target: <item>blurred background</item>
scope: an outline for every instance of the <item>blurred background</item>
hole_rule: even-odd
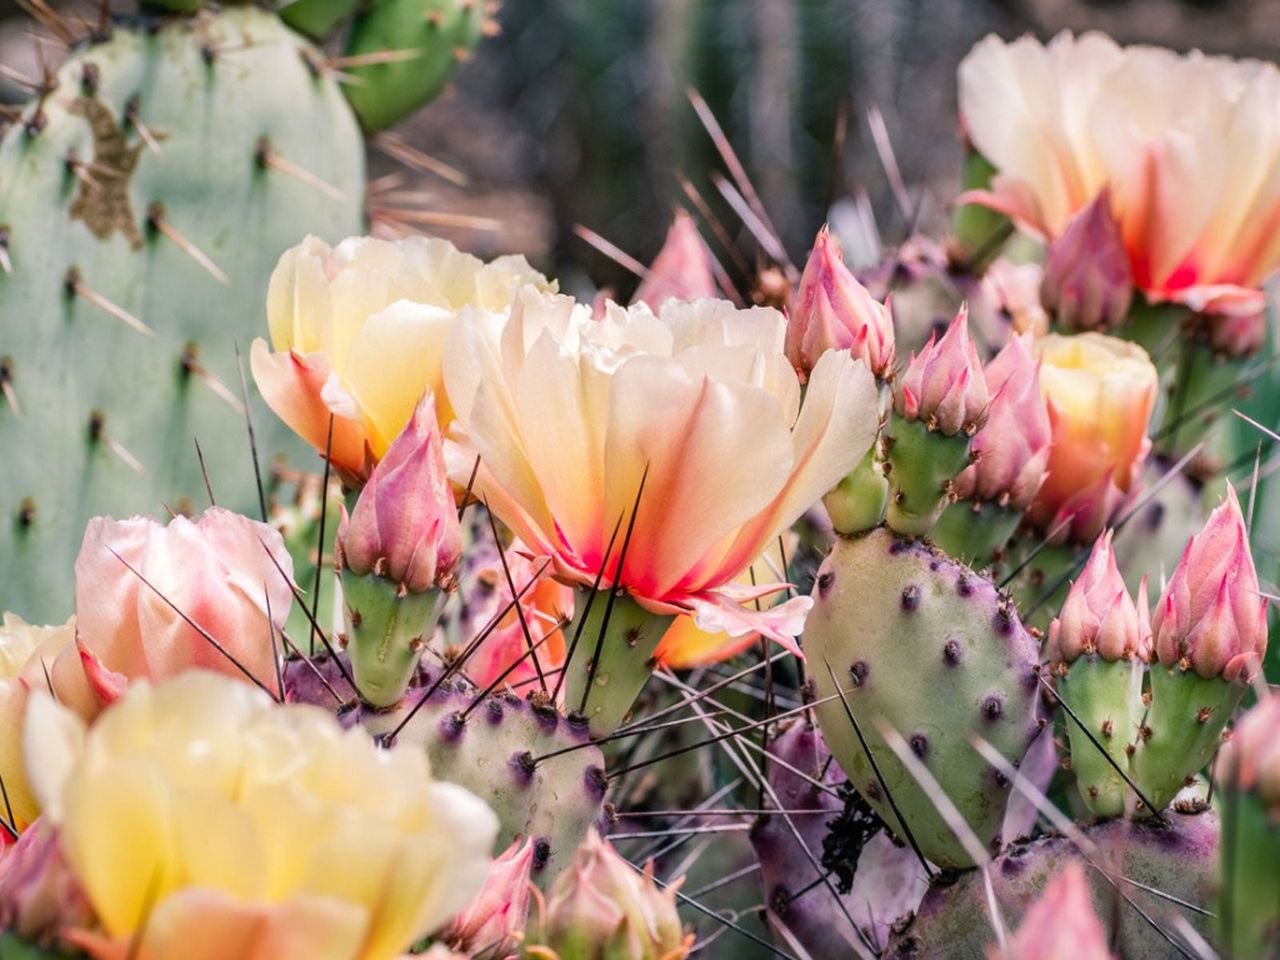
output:
[[[956,189],[961,157],[955,110],[955,67],[972,44],[990,31],[1009,37],[1028,32],[1046,38],[1061,30],[1102,29],[1123,42],[1151,42],[1182,49],[1273,59],[1280,55],[1280,3],[1275,0],[506,0],[496,15],[497,33],[483,41],[448,93],[397,129],[402,140],[466,174],[464,185],[406,166],[376,146],[370,147],[371,211],[393,213],[405,204],[440,212],[442,222],[420,225],[482,255],[519,250],[574,291],[609,285],[625,296],[636,277],[574,233],[582,224],[646,263],[657,250],[675,205],[707,204],[745,250],[754,244],[712,177],[726,166],[687,96],[698,92],[742,161],[791,257],[800,258],[837,197],[871,210],[885,243],[900,242],[912,224],[934,227]],[[37,52],[19,4],[44,0],[2,0],[0,55],[6,76],[40,75]],[[0,78],[6,100],[19,103],[27,94],[13,79]],[[46,65],[56,64],[58,50],[43,46]]]

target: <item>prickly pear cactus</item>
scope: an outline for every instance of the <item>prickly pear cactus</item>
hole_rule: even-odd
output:
[[[476,689],[460,677],[437,685],[430,671],[424,671],[418,687],[395,709],[384,711],[362,708],[359,721],[375,736],[395,735],[397,743],[420,743],[428,753],[435,777],[462,785],[481,797],[497,813],[502,824],[497,846],[501,851],[519,835],[536,838],[535,878],[548,883],[566,864],[590,827],[601,818],[607,783],[603,774],[604,759],[598,747],[588,745],[587,727],[570,722],[552,706],[537,706],[507,690],[477,701]]]
[[[1202,912],[1182,906],[1209,903],[1215,887],[1215,860],[1220,831],[1215,813],[1183,814],[1166,811],[1164,821],[1109,821],[1086,830],[1092,862],[1113,872],[1114,885],[1096,868],[1087,871],[1097,914],[1112,935],[1116,955],[1131,960],[1156,960],[1185,954],[1160,932],[1170,932],[1182,942],[1170,917],[1175,912],[1204,935],[1213,921]],[[883,956],[888,960],[934,960],[984,957],[994,939],[982,876],[971,871],[958,878],[941,879],[927,892],[913,921],[894,936]],[[994,894],[1009,927],[1016,926],[1027,907],[1040,895],[1046,884],[1068,861],[1080,859],[1080,850],[1067,838],[1053,836],[1014,845],[994,860],[989,870]],[[1143,891],[1142,886],[1162,893],[1157,897]]]
[[[834,757],[893,833],[918,844],[925,857],[943,867],[968,867],[974,860],[936,807],[930,791],[922,788],[881,732],[884,724],[893,729],[939,785],[983,845],[995,849],[1011,785],[977,755],[969,738],[983,738],[1016,766],[1044,722],[1037,717],[1039,644],[1020,622],[1014,606],[986,578],[919,541],[902,540],[882,528],[859,538],[840,538],[818,572],[803,643],[819,698],[815,714]]]
[[[318,70],[321,54],[268,13],[246,6],[220,12],[117,26],[109,39],[80,47],[57,73],[55,89],[29,107],[0,144],[0,445],[0,555],[5,557],[0,604],[37,621],[58,621],[70,610],[71,565],[88,517],[201,506],[206,493],[192,439],[199,439],[218,502],[256,513],[253,466],[245,433],[233,342],[244,345],[261,330],[266,281],[280,253],[308,232],[337,239],[360,228],[364,164],[359,128],[336,81]],[[254,416],[264,460],[285,441],[287,432],[260,408]]]

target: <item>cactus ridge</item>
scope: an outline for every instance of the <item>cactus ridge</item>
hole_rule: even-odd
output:
[[[818,572],[804,642],[806,655],[813,664],[819,701],[814,710],[831,751],[854,784],[895,834],[912,833],[926,858],[943,867],[968,867],[972,860],[927,795],[877,731],[876,721],[882,719],[899,732],[968,822],[980,841],[998,850],[1000,826],[1011,785],[979,760],[969,737],[986,739],[1015,766],[1046,721],[1038,716],[1039,643],[1021,624],[1012,603],[986,578],[921,542],[902,540],[882,528],[858,539],[841,538]],[[877,776],[845,713],[845,705],[857,716],[881,775]],[[896,803],[904,822],[900,823],[892,804]]]

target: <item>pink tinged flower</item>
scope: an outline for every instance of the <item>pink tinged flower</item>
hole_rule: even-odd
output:
[[[1039,365],[1032,351],[1030,334],[1015,336],[983,370],[991,400],[986,423],[973,439],[972,450],[977,459],[955,479],[956,492],[962,499],[999,502],[1017,510],[1025,510],[1043,482],[1050,453],[1050,427],[1047,407],[1039,383]]]
[[[1015,263],[1003,258],[998,258],[986,268],[982,278],[982,285],[996,306],[1007,315],[1016,333],[1033,333],[1036,337],[1048,332],[1049,320],[1041,301],[1041,288],[1043,280],[1043,267],[1037,263]]]
[[[787,328],[786,354],[804,380],[826,350],[847,350],[866,363],[878,378],[885,379],[893,368],[895,344],[891,306],[876,301],[845,264],[840,243],[825,225],[818,235],[793,300]]]
[[[1072,861],[1049,881],[1040,897],[1029,907],[1020,925],[1003,950],[990,949],[988,956],[994,960],[1114,960],[1109,948],[1107,932],[1095,912],[1087,879],[1080,863]]]
[[[441,939],[451,947],[474,960],[497,960],[516,955],[527,924],[530,902],[530,879],[535,849],[533,838],[516,841],[492,863],[481,890],[467,907],[450,922],[441,935]]]
[[[550,557],[560,579],[585,586],[621,584],[644,607],[658,614],[696,613],[706,630],[757,631],[790,644],[809,604],[800,597],[761,612],[728,585],[810,506],[853,469],[872,444],[878,424],[876,387],[869,371],[846,353],[827,352],[814,367],[802,405],[800,384],[782,349],[786,323],[772,308],[737,310],[724,301],[667,302],[657,317],[643,304],[624,309],[612,304],[603,319],[592,319],[589,307],[525,288],[508,318],[485,317],[456,329],[445,368],[460,427],[482,458],[474,487],[536,557]],[[458,462],[454,480],[465,482],[474,461]]]
[[[1280,129],[1274,122],[1274,105],[1280,97],[1280,72],[1273,65],[1204,56],[1197,51],[1182,56],[1152,46],[1121,47],[1097,32],[1076,37],[1064,32],[1045,45],[1029,37],[1007,43],[993,36],[977,44],[958,69],[961,121],[974,147],[998,169],[990,190],[967,194],[961,201],[983,203],[1012,217],[1019,226],[1050,241],[1062,235],[1069,221],[1107,186],[1135,286],[1153,301],[1177,301],[1198,312],[1255,308],[1264,300],[1260,288],[1280,262]]]
[[[141,516],[122,521],[101,517],[90,520],[75,567],[79,654],[101,701],[113,701],[128,683],[137,679],[162,680],[197,667],[272,688],[276,682],[273,637],[282,629],[292,604],[292,562],[279,533],[269,526],[215,506],[193,520],[179,515],[166,526]]]
[[[1229,487],[1227,496],[1213,512],[1200,532],[1193,536],[1155,608],[1153,624],[1155,651],[1161,664],[1194,670],[1203,678],[1221,677],[1228,681],[1251,680],[1260,667],[1267,646],[1266,599],[1260,596],[1258,579],[1248,544],[1248,534],[1234,490]]]
[[[989,398],[988,387],[976,349],[968,333],[967,309],[963,306],[939,341],[932,336],[919,353],[913,355],[895,393],[895,411],[906,419],[925,421],[928,426],[949,437],[963,431],[972,437],[987,419]]]
[[[338,535],[339,562],[343,568],[358,576],[372,573],[393,581],[412,593],[421,593],[435,586],[450,585],[461,553],[461,534],[455,501],[446,471],[432,394],[423,395],[411,419],[374,469],[350,516],[343,516]]]
[[[1130,265],[1117,222],[1111,212],[1111,188],[1104,188],[1092,201],[1070,218],[1062,232],[1050,245],[1041,292],[1044,305],[1055,317],[1059,325],[1068,331],[1103,330],[1119,326],[1127,317],[1133,293]]]
[[[1149,644],[1149,632],[1144,629],[1144,618],[1130,597],[1118,569],[1112,545],[1112,531],[1107,531],[1096,542],[1080,577],[1071,585],[1060,614],[1051,624],[1047,650],[1052,661],[1069,663],[1084,655],[1096,655],[1107,661],[1143,658]],[[1140,600],[1145,607],[1145,589]]]
[[[645,303],[656,312],[668,298],[683,300],[718,297],[710,254],[692,218],[683,209],[677,209],[663,246],[632,298],[632,303]]]
[[[64,856],[56,829],[42,818],[32,823],[11,849],[0,853],[0,929],[13,932],[29,942],[50,942],[62,929],[88,926],[94,918],[88,900]]]

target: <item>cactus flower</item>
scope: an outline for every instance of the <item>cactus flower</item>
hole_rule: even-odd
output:
[[[1050,428],[1047,407],[1040,388],[1038,367],[1029,333],[1011,337],[1007,345],[983,369],[991,399],[986,423],[973,439],[972,448],[977,460],[960,473],[955,480],[955,492],[961,499],[1003,502],[1015,510],[1025,510],[1043,482],[1050,452]]]
[[[90,688],[75,646],[75,619],[55,627],[33,626],[11,613],[5,613],[0,624],[0,779],[7,793],[8,809],[0,804],[0,814],[7,822],[10,809],[16,822],[9,824],[20,832],[38,816],[39,809],[29,784],[22,754],[22,733],[25,714],[31,691],[52,685],[62,701],[88,718],[97,711],[97,702]],[[10,838],[7,833],[0,832],[0,850]]]
[[[1003,258],[997,258],[987,268],[982,277],[982,288],[997,308],[1007,315],[1015,333],[1032,333],[1035,337],[1048,333],[1049,319],[1042,304],[1041,289],[1043,281],[1043,267],[1037,263],[1015,263]]]
[[[969,336],[967,310],[962,307],[940,340],[932,336],[919,353],[912,355],[906,371],[895,389],[894,411],[909,421],[920,420],[947,437],[962,432],[971,437],[986,422],[989,398],[987,383],[974,345]]]
[[[1083,655],[1094,654],[1107,661],[1137,659],[1149,662],[1151,636],[1120,575],[1112,546],[1112,533],[1109,529],[1096,541],[1080,577],[1072,583],[1060,614],[1051,624],[1047,652],[1052,661],[1070,663]]]
[[[253,343],[250,365],[266,403],[298,434],[323,454],[333,416],[332,464],[352,486],[362,482],[411,417],[420,397],[429,389],[438,397],[437,415],[443,428],[453,419],[443,391],[443,344],[461,309],[471,304],[493,311],[506,310],[515,291],[525,283],[553,287],[521,257],[504,257],[487,264],[440,239],[413,237],[395,242],[369,238],[350,238],[333,248],[312,236],[282,255],[269,284],[267,308],[271,347],[260,338]]]
[[[530,901],[531,873],[536,845],[531,837],[515,842],[494,861],[480,891],[468,906],[448,924],[441,936],[445,943],[473,960],[500,960],[517,955],[528,920]]]
[[[711,256],[692,218],[683,209],[677,209],[664,244],[632,298],[632,303],[644,303],[657,312],[669,297],[681,300],[716,297],[718,292],[712,268]]]
[[[536,557],[550,557],[560,579],[587,587],[624,585],[634,602],[656,616],[696,613],[703,629],[761,633],[788,645],[799,631],[810,600],[800,597],[760,612],[748,607],[753,596],[775,592],[776,583],[745,591],[731,582],[808,507],[855,466],[872,443],[878,422],[875,385],[869,370],[847,354],[829,352],[816,365],[802,406],[800,384],[783,352],[784,320],[769,307],[738,311],[725,301],[667,301],[657,317],[647,306],[608,306],[604,318],[593,320],[589,306],[525,287],[509,317],[491,315],[458,325],[447,351],[446,375],[459,426],[482,458],[475,489]],[[475,458],[460,460],[455,480],[466,481]]]
[[[432,394],[422,396],[412,417],[372,472],[349,517],[344,514],[339,528],[337,546],[340,567],[357,576],[373,574],[390,580],[410,593],[421,593],[435,586],[450,584],[461,553],[461,534],[455,500],[446,472]]]
[[[63,776],[46,780],[42,805],[58,830],[63,853],[93,908],[101,928],[63,933],[96,960],[121,960],[136,935],[147,960],[226,960],[231,957],[279,960],[393,960],[467,904],[483,885],[498,824],[495,815],[477,798],[455,785],[432,782],[423,752],[412,748],[379,749],[361,730],[344,731],[336,719],[315,707],[274,704],[261,690],[197,669],[159,685],[135,684],[84,733],[80,748],[54,737],[34,746],[63,756]],[[60,710],[43,694],[44,710]]]
[[[1156,605],[1152,623],[1156,655],[1162,664],[1192,670],[1205,679],[1221,676],[1228,681],[1249,680],[1259,669],[1267,646],[1266,599],[1260,596],[1258,579],[1248,543],[1248,534],[1234,490],[1229,487],[1227,497],[1215,509],[1200,532],[1192,538]]]
[[[1004,950],[991,949],[987,952],[991,960],[1114,960],[1109,948],[1107,932],[1094,910],[1092,898],[1083,867],[1073,860],[1049,881],[1040,897],[1029,907],[1014,935],[1008,941]]]
[[[1256,792],[1270,813],[1274,822],[1280,822],[1280,737],[1276,736],[1280,728],[1280,696],[1272,694],[1265,696],[1237,722],[1230,737],[1223,746],[1215,773],[1222,784],[1242,790]]]
[[[1022,228],[1051,241],[1065,234],[1070,220],[1107,188],[1135,286],[1153,301],[1175,301],[1201,313],[1255,313],[1263,301],[1262,286],[1280,263],[1280,130],[1272,121],[1280,90],[1280,70],[1271,64],[1173,52],[1148,46],[1121,47],[1098,32],[1076,37],[1064,32],[1046,45],[1028,36],[1009,43],[989,35],[959,65],[960,118],[971,143],[997,169],[990,190],[967,194],[962,200],[983,203],[1008,215]]]
[[[802,379],[806,379],[821,355],[828,349],[847,350],[864,361],[878,378],[885,379],[891,373],[894,360],[894,331],[891,307],[874,299],[845,264],[840,243],[825,226],[818,234],[793,300],[787,328],[786,353]]]
[[[1119,326],[1128,315],[1133,291],[1129,262],[1118,225],[1111,212],[1110,189],[1105,187],[1096,197],[1068,220],[1062,232],[1050,245],[1041,292],[1044,305],[1054,315],[1059,326],[1068,331],[1105,330]]]
[[[1115,512],[1140,481],[1142,468],[1150,444],[1146,434],[1158,387],[1158,375],[1146,352],[1138,345],[1093,332],[1070,336],[1049,335],[1035,341],[1041,362],[1040,385],[1048,406],[1052,438],[1047,475],[1030,508],[1029,517],[1044,532],[1058,530],[1055,541],[1068,539],[1089,543],[1114,519]]]
[[[119,521],[101,516],[90,521],[75,565],[78,642],[83,662],[100,700],[110,703],[129,682],[139,679],[162,680],[192,668],[208,669],[241,680],[248,674],[265,687],[274,688],[276,677],[274,636],[284,627],[291,605],[292,562],[279,533],[271,527],[216,506],[193,520],[178,515],[166,526],[146,517]]]
[[[659,890],[653,880],[652,862],[640,873],[593,830],[574,855],[573,861],[553,885],[544,904],[539,902],[540,915],[525,952],[533,960],[685,960],[693,944],[693,934],[684,934],[674,900],[680,881]]]
[[[57,937],[61,929],[87,926],[92,920],[91,909],[83,890],[66,862],[56,830],[42,819],[36,819],[8,852],[0,852],[0,930],[12,931],[28,942],[46,942]]]

